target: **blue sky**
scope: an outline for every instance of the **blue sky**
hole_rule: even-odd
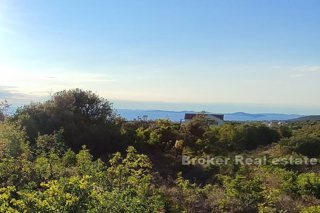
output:
[[[320,1],[314,0],[299,1],[287,0],[247,0],[243,1],[219,0],[138,0],[125,1],[91,0],[45,0],[0,0],[0,99],[6,99],[15,104],[25,103],[31,100],[43,100],[52,93],[63,89],[80,88],[91,90],[112,101],[120,108],[182,110],[202,110],[224,112],[238,111],[257,112],[281,112],[307,114],[320,114],[319,84],[320,74]]]

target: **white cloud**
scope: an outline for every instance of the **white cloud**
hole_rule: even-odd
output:
[[[36,101],[37,100],[40,98],[31,94],[27,94],[19,92],[16,87],[2,86],[0,86],[0,101],[6,100],[10,103],[8,104],[22,104],[30,102],[32,100]]]
[[[320,72],[320,66],[318,65],[304,65],[302,66],[298,66],[293,69],[296,71],[305,73]]]
[[[299,73],[295,74],[291,74],[290,77],[293,78],[299,78],[305,76],[303,74]]]
[[[98,87],[98,86],[116,82],[116,80],[105,74],[94,73],[84,72],[68,72],[62,69],[46,69],[45,71],[35,70],[29,70],[16,67],[0,65],[0,86],[6,86],[11,88],[15,88],[16,93],[25,94],[30,94],[33,96],[48,96],[50,93],[65,89],[76,88],[83,88]]]
[[[273,69],[274,69],[278,70],[282,68],[280,65],[276,65],[271,67]]]
[[[292,68],[292,70],[295,72],[290,75],[291,78],[298,78],[303,77],[309,75],[313,73],[320,73],[320,66],[318,65],[303,65],[301,66],[297,66]]]

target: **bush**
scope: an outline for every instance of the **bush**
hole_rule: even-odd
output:
[[[249,179],[246,177],[241,175],[237,175],[233,178],[229,177],[223,177],[223,185],[226,190],[226,192],[227,196],[231,199],[236,199],[240,208],[240,206],[246,211],[251,211],[257,208],[258,203],[262,201],[263,200],[263,196],[262,194],[263,190],[262,185],[262,181],[257,177],[258,178]]]
[[[12,123],[11,123],[5,122],[7,123],[0,124],[0,158],[9,157],[17,158],[18,157],[22,155],[25,155],[26,157],[30,154],[29,145],[26,139],[26,135],[24,131],[20,130],[18,126]]]
[[[315,173],[302,173],[304,174],[300,174],[297,179],[297,184],[298,192],[302,195],[312,195],[316,197],[316,198],[320,198],[320,175]]]
[[[312,136],[300,136],[298,137],[293,137],[289,139],[283,139],[280,141],[280,145],[284,151],[285,152],[289,153],[294,152],[310,157],[319,157],[320,155],[320,137]]]
[[[301,213],[319,213],[320,211],[320,205],[316,206],[312,206],[304,208],[301,210]]]

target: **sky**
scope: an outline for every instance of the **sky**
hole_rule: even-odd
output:
[[[183,0],[60,0],[0,0],[0,100],[6,99],[11,103],[17,105],[45,99],[55,92],[65,89],[80,88],[93,91],[113,102],[116,108],[180,110],[203,110],[223,113],[239,111],[252,112],[269,112],[311,114],[320,114],[320,1],[316,0]]]

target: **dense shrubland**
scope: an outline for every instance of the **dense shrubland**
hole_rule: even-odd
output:
[[[126,121],[116,114],[109,102],[90,92],[77,89],[59,92],[46,102],[33,104],[20,108],[12,117],[3,111],[7,108],[7,103],[1,104],[0,112],[0,212],[320,212],[320,166],[291,165],[285,164],[273,165],[268,158],[266,165],[238,165],[231,163],[224,165],[182,165],[181,160],[182,154],[193,157],[216,156],[231,157],[238,154],[257,157],[261,156],[276,157],[320,157],[320,124],[316,122],[277,124],[270,126],[260,123],[227,123],[222,126],[210,126],[204,117],[199,117],[188,123],[174,123],[167,120],[147,121],[140,120]]]

